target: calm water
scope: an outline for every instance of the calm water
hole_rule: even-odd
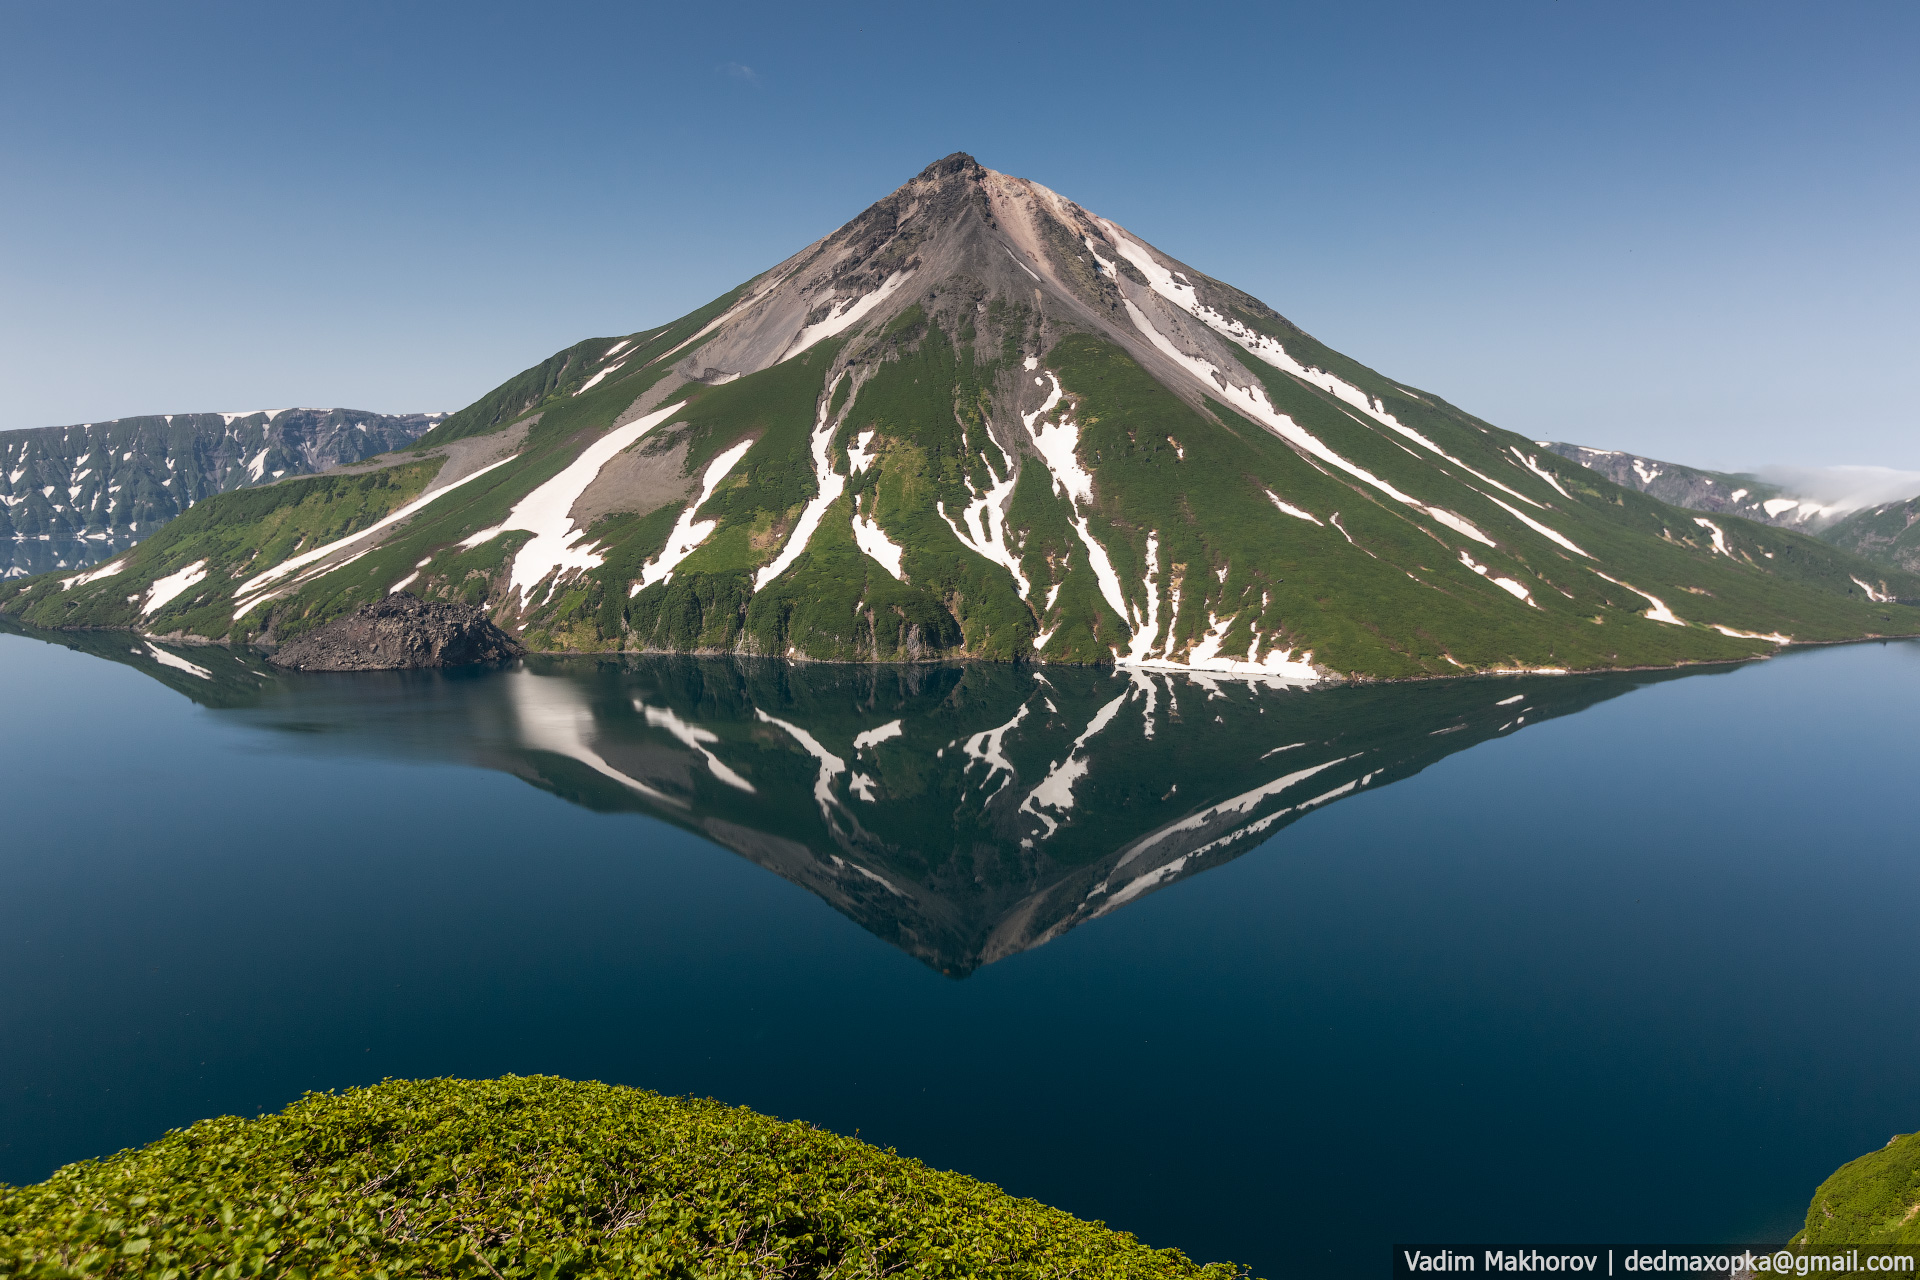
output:
[[[280,678],[224,650],[153,650],[126,637],[0,638],[0,1180],[28,1181],[210,1114],[275,1110],[302,1092],[404,1076],[550,1072],[706,1095],[847,1131],[1209,1258],[1236,1258],[1268,1276],[1356,1273],[1351,1250],[1406,1239],[1784,1239],[1831,1168],[1920,1124],[1912,916],[1920,875],[1913,825],[1920,645],[1857,646],[1701,674],[1452,682],[1409,688],[1301,692],[1090,672],[952,668],[853,670],[670,660],[546,662],[492,674]]]

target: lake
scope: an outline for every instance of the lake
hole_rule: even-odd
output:
[[[533,659],[509,671],[287,677],[226,649],[157,646],[124,634],[0,635],[0,955],[0,1181],[26,1182],[213,1114],[277,1110],[301,1093],[400,1077],[550,1073],[708,1096],[847,1132],[1209,1259],[1233,1258],[1268,1276],[1380,1274],[1393,1240],[1783,1241],[1833,1167],[1920,1125],[1912,905],[1920,896],[1914,817],[1920,643],[1808,650],[1741,667],[1301,691],[1221,679],[983,666],[852,668],[679,658]]]

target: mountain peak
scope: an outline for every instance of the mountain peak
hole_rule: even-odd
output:
[[[979,176],[988,172],[970,153],[955,152],[927,165],[916,177],[915,181],[934,180],[951,177]]]
[[[1920,633],[1920,583],[1791,532],[1667,507],[1327,348],[1248,294],[1192,268],[1049,188],[953,153],[746,285],[677,322],[625,337],[584,340],[502,385],[381,471],[345,477],[287,526],[265,503],[300,504],[303,482],[196,514],[95,575],[20,590],[12,607],[54,625],[131,625],[224,638],[292,637],[389,589],[479,603],[534,650],[668,650],[887,661],[947,656],[1085,663],[1283,682],[1654,665],[1751,657],[1795,641]],[[1006,820],[1035,842],[1060,823],[1034,790]]]

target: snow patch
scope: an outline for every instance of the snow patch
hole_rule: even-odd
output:
[[[604,379],[624,366],[624,360],[598,371],[572,394],[576,397],[587,392]]]
[[[798,558],[823,520],[827,510],[845,491],[847,479],[834,469],[831,456],[833,428],[829,415],[829,399],[823,395],[818,406],[815,428],[810,439],[810,451],[814,467],[817,489],[816,496],[808,502],[782,550],[773,561],[759,570],[754,580],[754,592],[760,591],[786,571]]]
[[[836,335],[853,326],[894,294],[914,273],[910,271],[892,273],[877,289],[861,298],[837,302],[827,317],[816,324],[804,327],[774,363],[779,363],[801,353],[819,341]]]
[[[150,587],[141,606],[142,617],[150,617],[193,586],[205,579],[208,560],[202,559],[193,562],[171,574],[156,580]]]
[[[1091,533],[1088,520],[1077,510],[1080,503],[1092,504],[1093,477],[1080,465],[1077,455],[1079,428],[1069,412],[1058,422],[1036,428],[1036,424],[1053,411],[1064,395],[1057,377],[1049,370],[1044,377],[1053,385],[1041,408],[1020,416],[1052,478],[1054,491],[1068,499],[1071,526],[1087,551],[1101,591],[1113,611],[1124,620],[1130,616],[1118,575],[1104,546]],[[1011,476],[1005,483],[1011,488]]]
[[[897,719],[887,724],[861,733],[854,738],[853,745],[856,752],[865,750],[890,740],[904,737],[903,720]]]
[[[76,586],[84,585],[123,572],[127,566],[126,560],[122,558],[75,576],[62,580],[62,589],[66,590]]]
[[[853,535],[860,550],[879,563],[897,580],[906,582],[902,567],[904,549],[890,539],[877,523],[865,516],[856,515],[852,522]]]
[[[1189,370],[1222,399],[1297,448],[1349,474],[1408,507],[1428,515],[1460,533],[1489,547],[1497,544],[1458,514],[1422,503],[1381,478],[1345,459],[1273,406],[1260,386],[1240,387],[1230,383],[1210,361],[1179,351],[1130,300],[1123,299],[1128,315],[1135,326],[1160,352]]]
[[[1420,432],[1399,422],[1381,402],[1357,387],[1324,370],[1305,365],[1290,355],[1281,343],[1199,302],[1196,290],[1179,275],[1161,266],[1144,246],[1130,240],[1113,223],[1101,221],[1117,250],[1141,271],[1154,291],[1269,365],[1276,367],[1328,392],[1397,433],[1416,442],[1448,462],[1521,501],[1537,507],[1541,504],[1446,453],[1443,448]],[[1185,363],[1207,363],[1174,351],[1169,343],[1162,349]],[[1256,388],[1259,400],[1266,402],[1265,393]]]
[[[1793,642],[1793,637],[1780,633],[1756,633],[1739,630],[1718,624],[1706,624],[1712,629],[1724,635],[1735,638],[1763,640],[1783,646]]]
[[[1483,492],[1482,496],[1499,506],[1531,529],[1566,549],[1589,559],[1594,558],[1564,536],[1501,500]]]
[[[567,467],[519,501],[501,524],[474,534],[460,544],[468,549],[511,529],[529,532],[535,536],[520,549],[514,560],[508,589],[528,593],[551,573],[566,574],[600,566],[604,561],[594,545],[579,546],[585,531],[576,528],[570,514],[573,505],[610,460],[685,406],[681,401],[607,433],[580,453]]]
[[[875,454],[871,450],[871,443],[876,433],[872,430],[867,430],[859,435],[847,448],[850,470],[854,473],[864,472],[875,461]]]
[[[719,484],[756,441],[750,438],[741,441],[715,458],[704,472],[701,494],[683,509],[662,551],[642,569],[641,578],[629,588],[630,596],[657,582],[669,581],[676,566],[693,552],[717,526],[718,520],[696,520],[697,511],[712,497]]]
[[[1266,490],[1266,494],[1275,506],[1284,513],[1289,515],[1315,524],[1324,527],[1324,523],[1318,518],[1306,511],[1290,504],[1280,498],[1270,490]]]
[[[1693,523],[1710,531],[1715,552],[1733,558],[1727,546],[1723,530],[1714,522],[1705,518],[1696,517]]]
[[[1870,601],[1876,603],[1889,603],[1894,601],[1894,596],[1882,590],[1877,590],[1861,579],[1850,575],[1851,580],[1867,594]]]
[[[241,598],[252,594],[287,576],[356,542],[367,538],[409,517],[423,507],[445,495],[515,460],[517,453],[443,486],[430,491],[397,509],[367,528],[290,558],[249,580],[235,591],[236,618],[258,600],[240,604]]]
[[[1515,579],[1504,577],[1491,577],[1489,567],[1476,563],[1466,551],[1462,550],[1460,554],[1461,562],[1470,569],[1531,607],[1539,608],[1531,599],[1529,589]]]
[[[1685,622],[1672,613],[1660,599],[1629,584],[1613,578],[1596,570],[1592,570],[1596,575],[1607,581],[1639,595],[1650,603],[1650,607],[1641,615],[1651,620],[1671,625],[1686,626]]]

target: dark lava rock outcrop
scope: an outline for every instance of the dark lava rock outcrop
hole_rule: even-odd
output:
[[[356,671],[431,668],[507,662],[525,651],[514,638],[494,625],[479,608],[462,604],[426,601],[402,591],[332,621],[279,649],[268,660],[279,667],[308,671]]]

